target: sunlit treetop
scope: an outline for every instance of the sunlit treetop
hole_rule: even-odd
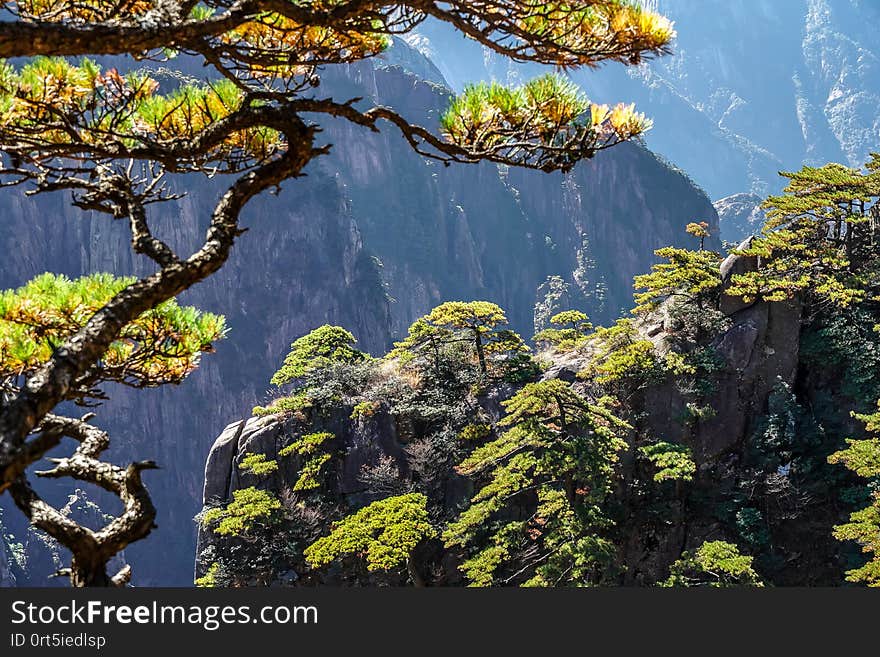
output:
[[[877,202],[880,197],[880,156],[874,153],[863,171],[832,163],[821,167],[805,167],[796,173],[783,173],[790,181],[783,195],[769,197],[764,206],[769,217],[760,235],[751,240],[748,246],[735,253],[758,258],[761,264],[757,271],[733,275],[728,293],[748,301],[760,298],[769,301],[782,301],[806,293],[816,300],[844,307],[860,302],[876,293],[878,240],[875,235],[879,218]]]
[[[349,39],[362,35],[403,33],[411,30],[429,17],[451,24],[461,32],[508,57],[522,61],[535,61],[562,67],[593,66],[607,60],[638,64],[646,57],[666,53],[676,34],[671,21],[634,0],[568,0],[560,3],[531,0],[455,0],[442,2],[400,1],[292,0],[284,3],[273,0],[220,0],[169,2],[86,0],[77,3],[61,0],[25,1],[5,3],[5,9],[22,21],[83,26],[96,23],[130,30],[129,37],[140,36],[136,44],[148,51],[160,35],[136,32],[133,28],[169,27],[165,37],[173,41],[206,40],[244,32],[240,26],[266,22],[279,32],[275,38],[296,46],[296,50],[306,50],[312,39],[326,36],[322,33],[309,35],[310,28],[329,28]],[[76,33],[61,32],[41,47],[70,48]],[[109,30],[110,43],[103,44],[101,52],[118,52],[117,33]]]
[[[551,327],[540,331],[532,338],[537,345],[551,345],[561,351],[573,350],[579,345],[585,343],[588,335],[593,328],[593,325],[586,314],[580,311],[570,310],[558,313],[550,318]]]
[[[453,341],[469,342],[473,345],[482,374],[487,374],[489,368],[486,356],[493,354],[511,354],[528,351],[521,337],[511,330],[504,328],[508,322],[505,312],[496,304],[484,301],[475,301],[469,302],[453,301],[443,303],[417,322],[411,329],[417,332],[410,336],[418,343],[423,343],[425,337],[432,336],[448,342]]]
[[[282,366],[271,379],[271,384],[282,385],[304,377],[310,372],[337,363],[355,363],[369,359],[368,355],[354,348],[357,340],[350,332],[338,326],[324,325],[299,338],[293,342]]]
[[[671,298],[702,307],[710,297],[720,289],[721,277],[719,266],[722,259],[718,253],[704,250],[692,250],[673,247],[665,247],[655,251],[655,255],[667,261],[653,265],[651,273],[637,276],[634,280],[634,289],[639,290],[634,296],[636,307],[632,310],[636,314],[646,314],[654,311],[666,300]]]
[[[115,294],[135,281],[131,278],[117,278],[107,274],[96,274],[73,280],[48,273],[37,277],[19,289],[0,291],[0,379],[30,374],[46,362],[66,339],[75,333]],[[182,381],[198,364],[202,353],[213,351],[212,344],[225,336],[224,317],[201,312],[193,307],[183,307],[171,300],[147,312],[126,326],[99,363],[78,382],[73,397],[78,398],[101,394],[94,387],[106,382],[117,382],[136,387],[149,387]]]
[[[375,502],[346,517],[332,528],[329,535],[322,537],[305,549],[304,555],[309,564],[316,568],[326,565],[339,558],[350,555],[364,558],[369,571],[391,570],[405,563],[419,543],[434,536],[436,532],[430,522],[427,507],[427,498],[420,492],[385,498]]]
[[[705,246],[705,239],[710,236],[709,224],[703,220],[699,222],[692,222],[687,225],[685,229],[687,233],[699,239],[700,241],[700,250],[703,250]]]
[[[7,63],[0,66],[0,119],[5,142],[14,140],[14,150],[22,157],[37,152],[84,163],[94,157],[110,159],[122,155],[155,159],[173,171],[193,170],[212,165],[231,172],[268,159],[282,147],[282,138],[278,131],[252,121],[238,129],[224,123],[234,123],[241,115],[245,96],[241,89],[228,80],[183,85],[168,94],[159,93],[159,82],[142,72],[122,75],[115,69],[102,70],[94,61],[85,58],[75,65],[62,58],[37,57],[17,70]]]
[[[880,492],[876,485],[880,480],[880,438],[873,437],[861,440],[848,439],[846,449],[831,454],[828,458],[829,463],[843,465],[857,475],[874,483],[869,506],[852,513],[847,523],[835,526],[833,535],[840,541],[856,541],[865,555],[871,555],[863,566],[846,571],[847,581],[863,583],[870,587],[880,587]],[[869,415],[854,414],[856,418],[865,422],[867,431],[876,434],[880,429],[880,412]]]
[[[447,546],[467,546],[483,535],[486,546],[460,566],[472,585],[485,586],[494,583],[499,573],[509,567],[510,581],[526,573],[534,575],[521,581],[526,585],[557,585],[563,582],[581,585],[598,582],[602,564],[614,550],[602,535],[611,523],[600,508],[614,481],[619,452],[627,446],[624,437],[631,426],[611,413],[608,397],[592,403],[559,378],[527,384],[503,404],[507,414],[498,426],[508,427],[499,437],[473,450],[456,471],[485,483],[471,500],[472,504],[447,526],[442,537]],[[523,493],[537,496],[538,504],[531,518],[510,512],[509,506]]]
[[[472,302],[446,302],[435,308],[424,318],[427,323],[440,327],[444,326],[455,329],[468,329],[481,334],[487,334],[499,326],[508,324],[506,316],[500,307],[490,302],[480,301]]]
[[[699,586],[716,588],[737,587],[764,587],[760,577],[753,567],[753,557],[741,554],[736,545],[723,541],[707,541],[693,552],[684,552],[679,560],[671,565],[669,578],[659,585],[665,587],[692,587]]]
[[[605,149],[638,136],[650,129],[651,123],[644,115],[635,111],[634,105],[619,105],[612,107],[592,104],[572,82],[560,75],[549,74],[512,89],[497,83],[469,85],[453,102],[441,121],[444,136],[452,143],[467,148],[483,157],[523,161],[538,168],[549,169],[566,168]]]

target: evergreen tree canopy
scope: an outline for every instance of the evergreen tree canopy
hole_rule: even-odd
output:
[[[135,278],[117,278],[107,274],[96,274],[72,280],[64,276],[47,273],[37,277],[19,289],[0,291],[0,379],[31,374],[50,359],[56,349],[85,325],[91,317],[115,295],[135,282]],[[225,336],[224,318],[189,307],[180,307],[173,298],[144,313],[124,327],[95,368],[79,381],[76,391],[71,391],[71,398],[81,398],[101,394],[94,386],[113,381],[136,387],[149,387],[182,381],[198,364],[201,353],[213,351],[212,344]]]
[[[233,491],[233,500],[225,508],[218,507],[210,509],[203,514],[202,522],[205,526],[212,527],[214,532],[221,535],[229,535],[236,536],[251,530],[255,524],[270,522],[275,514],[281,509],[281,503],[272,493],[251,487]]]
[[[507,325],[508,321],[502,309],[494,303],[482,301],[472,302],[446,302],[435,308],[424,319],[425,323],[441,330],[463,332],[474,346],[481,372],[484,376],[488,371],[487,354],[494,352],[515,351],[526,348],[520,337],[511,331],[499,328]]]
[[[344,519],[331,529],[330,534],[319,539],[305,550],[305,558],[314,567],[321,567],[343,556],[355,556],[364,558],[369,571],[391,570],[406,563],[419,543],[435,535],[435,531],[428,519],[427,499],[421,492],[389,497],[371,504]]]
[[[696,586],[721,587],[762,587],[763,583],[752,567],[753,558],[741,554],[736,545],[723,541],[706,541],[694,553],[686,552],[670,568],[670,577],[660,585],[667,587],[691,587]]]
[[[353,363],[367,360],[370,356],[352,347],[358,341],[349,331],[337,326],[324,325],[293,342],[281,368],[273,376],[270,382],[276,385],[282,385],[304,377],[310,372],[327,366],[333,363]]]
[[[684,445],[671,443],[664,441],[660,441],[640,448],[640,453],[651,462],[656,469],[653,479],[658,482],[671,480],[676,481],[691,481],[696,473],[696,465],[693,460],[691,450]]]
[[[582,342],[594,327],[585,313],[574,310],[568,310],[553,315],[549,321],[552,326],[537,333],[533,339],[536,344],[550,344],[562,350],[573,348],[580,342]]]
[[[487,481],[473,498],[471,506],[446,528],[443,538],[447,546],[467,546],[476,542],[481,547],[461,568],[473,585],[484,586],[513,579],[530,586],[545,586],[565,583],[584,585],[600,583],[614,549],[603,533],[611,525],[602,507],[614,479],[617,454],[626,445],[622,437],[629,425],[614,416],[603,403],[592,404],[559,379],[529,384],[504,403],[507,414],[499,424],[510,428],[497,439],[477,448],[457,467],[460,473]],[[504,519],[504,511],[516,498],[530,494],[538,496],[535,515],[527,521]]]
[[[871,587],[880,587],[880,489],[880,437],[861,440],[847,440],[848,447],[829,456],[829,463],[843,465],[858,475],[873,482],[873,489],[869,506],[851,514],[849,522],[835,527],[833,536],[842,541],[857,541],[866,555],[872,555],[866,564],[847,572],[847,580],[854,582],[862,582]],[[856,415],[865,422],[868,430],[873,433],[880,431],[880,412],[870,415]]]
[[[637,276],[634,280],[634,288],[645,291],[634,294],[636,306],[632,312],[639,314],[644,314],[655,311],[665,300],[672,298],[683,303],[693,303],[699,308],[707,306],[721,286],[721,276],[719,268],[721,261],[720,254],[703,249],[703,241],[709,233],[703,224],[690,224],[687,231],[702,240],[699,251],[672,247],[661,248],[655,251],[656,256],[669,261],[653,265],[651,273]]]
[[[738,253],[759,258],[760,266],[757,271],[734,275],[728,293],[748,301],[760,298],[769,301],[781,301],[805,293],[842,307],[857,303],[876,293],[878,266],[876,233],[880,217],[876,203],[880,196],[880,155],[874,154],[863,171],[832,163],[819,168],[805,167],[799,172],[782,174],[790,181],[783,195],[770,197],[764,204],[769,219],[760,235]]]
[[[504,328],[508,322],[505,312],[495,304],[483,301],[468,302],[445,302],[412,324],[405,339],[396,343],[389,357],[397,359],[403,364],[431,370],[439,376],[442,360],[456,360],[475,357],[481,374],[486,375],[490,368],[489,358],[494,356],[503,362],[502,370],[519,355],[527,354],[528,349],[521,337],[514,331]],[[466,348],[462,355],[462,347],[470,348],[469,356]]]

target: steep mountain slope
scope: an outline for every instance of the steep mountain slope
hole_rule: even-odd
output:
[[[331,120],[323,136],[334,150],[310,169],[308,178],[287,183],[278,197],[261,198],[246,210],[248,232],[239,242],[228,265],[218,275],[185,294],[182,300],[227,315],[231,334],[180,389],[137,392],[110,390],[112,400],[99,410],[99,422],[114,436],[113,459],[153,458],[163,466],[147,480],[159,510],[158,530],[145,542],[127,549],[138,585],[191,583],[195,512],[200,508],[205,457],[218,430],[265,398],[268,380],[292,340],[324,322],[344,325],[354,332],[364,350],[382,352],[410,323],[441,300],[485,298],[505,305],[516,329],[530,335],[538,287],[555,274],[580,295],[602,288],[605,298],[592,304],[598,319],[611,319],[630,302],[632,276],[649,268],[656,247],[684,241],[683,225],[697,217],[709,222],[717,234],[717,216],[708,198],[687,179],[638,145],[620,147],[564,176],[499,170],[492,166],[446,167],[414,155],[391,127],[377,135]],[[125,225],[100,217],[82,217],[59,196],[28,199],[9,191],[1,196],[2,212],[0,287],[14,287],[45,270],[76,275],[90,271],[145,272],[147,264],[131,257]],[[449,91],[406,72],[401,65],[439,81],[436,68],[400,43],[385,60],[353,66],[327,76],[317,93],[367,97],[390,106],[433,129]],[[176,246],[192,245],[206,225],[206,216],[224,181],[176,180],[190,195],[179,205],[156,209],[158,232]],[[5,516],[17,535],[22,535],[19,513],[11,511]],[[31,583],[45,584],[45,573],[34,572]],[[67,491],[63,486],[53,493],[58,502]]]
[[[543,517],[528,443],[520,429],[540,445],[539,435],[509,421],[525,406],[506,404],[538,382],[561,384],[591,400],[614,394],[613,412],[629,422],[619,460],[615,460],[616,484],[601,505],[613,522],[595,527],[592,535],[610,538],[613,567],[595,566],[593,584],[655,586],[669,575],[671,563],[709,541],[728,540],[753,558],[761,579],[771,585],[842,585],[845,570],[860,562],[857,545],[835,541],[831,531],[868,492],[827,457],[863,429],[849,411],[870,412],[878,395],[876,314],[865,309],[829,310],[802,300],[751,303],[721,294],[732,274],[757,270],[757,259],[731,255],[720,267],[718,291],[697,319],[672,300],[633,324],[637,342],[654,354],[647,360],[619,359],[618,379],[603,381],[594,368],[609,354],[601,331],[569,346],[541,352],[542,371],[510,377],[501,358],[487,376],[478,374],[473,353],[442,351],[448,370],[433,375],[430,358],[421,370],[403,360],[333,367],[302,388],[314,403],[292,412],[235,421],[218,436],[207,460],[204,495],[206,508],[221,510],[243,491],[261,491],[279,501],[280,517],[267,526],[285,539],[276,545],[257,521],[238,538],[220,534],[209,521],[200,534],[196,572],[217,584],[255,585],[283,580],[284,585],[441,585],[523,585],[535,572],[542,534],[553,531],[553,516]],[[379,500],[417,491],[427,497],[430,520],[444,535],[426,537],[410,555],[408,566],[364,569],[362,553],[336,558],[330,566],[316,567],[304,550],[337,523]],[[299,487],[310,451],[297,452],[290,447],[321,435],[322,474],[313,487]],[[674,473],[675,460],[648,462],[646,447],[674,447],[690,461],[691,470]],[[473,511],[477,547],[449,541],[450,527]],[[524,524],[532,542],[504,541],[495,530],[506,523],[514,537]],[[264,474],[250,469],[247,463],[255,454],[278,465]],[[580,465],[601,458],[595,433],[589,432],[589,456]],[[495,472],[472,465],[481,459],[507,464]],[[481,568],[500,573],[496,579],[473,579]],[[701,320],[708,331],[690,333],[682,327]],[[543,448],[536,470],[554,467]],[[577,546],[584,561],[591,559],[589,539]],[[692,368],[664,366],[674,354]],[[391,536],[397,527],[390,517],[380,527]],[[319,391],[328,380],[336,383],[333,396]],[[550,403],[536,393],[528,409]],[[510,507],[490,506],[497,492]],[[634,344],[621,340],[614,348],[621,354]],[[577,413],[577,404],[568,397],[565,413]],[[568,437],[567,449],[577,450],[576,439]],[[501,562],[510,557],[515,565],[505,569]],[[709,321],[717,304],[723,311]]]

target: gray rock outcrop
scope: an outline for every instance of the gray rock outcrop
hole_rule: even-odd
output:
[[[729,326],[711,344],[723,366],[712,377],[712,391],[704,403],[712,412],[689,419],[688,401],[674,379],[649,385],[630,400],[630,409],[639,419],[634,429],[641,440],[665,441],[689,445],[700,469],[713,471],[724,459],[741,451],[752,436],[759,421],[767,413],[768,401],[780,385],[793,385],[798,371],[802,310],[799,301],[730,305]],[[240,472],[239,465],[248,453],[262,453],[273,459],[290,434],[302,430],[297,419],[250,418],[229,425],[215,441],[206,465],[204,499],[206,505],[225,504],[232,499],[232,491],[249,486],[264,487],[279,493],[295,480],[298,464],[284,464],[271,476],[258,478]],[[365,420],[351,420],[349,407],[338,407],[321,420],[322,429],[336,434],[341,455],[328,495],[356,505],[365,485],[358,476],[364,467],[389,458],[400,472],[407,472],[406,437],[385,410]],[[579,385],[576,375],[588,365],[591,354],[576,351],[563,354],[552,352],[541,356],[552,359],[543,374],[544,379],[558,378]],[[666,543],[650,551],[635,537],[626,545],[632,559],[643,562],[639,568],[657,568],[684,538],[675,532],[663,538]],[[495,422],[504,414],[500,401],[509,398],[515,389],[494,389],[481,401],[482,411]],[[747,258],[735,255],[724,264],[725,281],[732,272],[746,272],[756,265]],[[640,330],[660,347],[666,338],[650,320],[639,324]],[[197,575],[203,574],[205,565],[200,557],[212,542],[212,537],[202,532],[196,556]],[[446,499],[466,500],[469,481],[448,482],[457,492]],[[697,524],[691,529],[711,535],[711,527]],[[628,578],[637,583],[641,571],[637,567]]]

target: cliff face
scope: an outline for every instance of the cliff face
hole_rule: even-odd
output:
[[[596,73],[572,73],[592,98],[605,102],[635,102],[655,120],[655,128],[647,137],[648,146],[684,169],[715,199],[749,191],[763,196],[780,189],[779,170],[797,170],[803,163],[822,164],[832,160],[860,167],[880,141],[880,113],[877,100],[880,48],[874,35],[880,8],[873,0],[657,0],[656,7],[675,21],[678,35],[673,54],[638,68],[607,67]],[[535,68],[512,66],[441,26],[429,23],[412,43],[430,53],[441,70],[458,87],[471,80],[492,76],[502,80],[517,80],[537,72]]]
[[[744,304],[741,300],[722,297],[725,327],[706,344],[716,360],[701,402],[712,411],[694,417],[694,387],[672,376],[647,383],[622,399],[617,411],[633,423],[632,444],[621,454],[620,483],[608,507],[616,510],[614,532],[620,585],[652,585],[668,576],[669,565],[685,550],[694,550],[706,541],[724,539],[747,547],[765,581],[778,585],[838,585],[850,554],[831,538],[832,527],[843,516],[841,500],[849,483],[834,475],[825,459],[847,435],[858,431],[847,411],[866,404],[853,398],[839,376],[847,366],[828,357],[834,350],[824,341],[827,356],[817,359],[815,339],[824,325],[798,302]],[[212,446],[205,470],[204,505],[226,506],[236,490],[252,487],[271,491],[306,519],[309,513],[325,514],[310,540],[325,533],[329,524],[377,499],[415,488],[431,498],[432,518],[440,524],[460,513],[481,483],[479,472],[473,478],[460,475],[435,447],[437,482],[426,484],[417,446],[430,435],[420,433],[391,395],[379,400],[369,416],[352,413],[354,402],[344,401],[316,411],[241,420],[228,425]],[[636,444],[647,439],[686,444],[697,468],[692,482],[644,489],[649,475],[639,463]],[[316,430],[334,435],[332,455],[317,495],[291,495],[302,464],[278,454],[300,436]],[[371,574],[346,561],[317,571],[306,566],[299,554],[284,556],[284,577],[286,584],[404,585],[406,573]],[[421,571],[432,585],[462,585],[461,552],[432,541],[420,548]],[[590,348],[541,354],[550,361],[541,379],[562,379],[587,396],[591,387],[576,376],[587,369],[592,357]],[[503,410],[499,402],[511,398],[523,384],[503,383],[470,400],[464,423],[484,422],[496,432]],[[663,308],[639,325],[639,332],[663,354],[676,339],[676,323]],[[236,556],[210,529],[200,533],[196,569],[201,577],[214,560]],[[278,459],[279,469],[267,476],[256,476],[240,466],[249,453]],[[755,261],[733,255],[721,265],[722,280],[756,267]],[[398,491],[378,487],[364,473],[376,468],[393,472]],[[528,495],[521,494],[509,517],[527,518],[534,512]],[[829,399],[843,400],[835,410],[828,407]],[[822,412],[810,414],[817,399]]]
[[[501,172],[492,166],[445,166],[415,156],[390,126],[377,136],[338,121],[327,121],[323,137],[334,146],[331,155],[315,163],[306,179],[287,182],[279,196],[260,198],[246,212],[247,233],[239,240],[228,265],[216,276],[185,294],[181,300],[227,316],[231,334],[184,385],[176,389],[136,392],[110,389],[111,401],[99,410],[99,423],[112,432],[114,460],[153,458],[163,466],[147,480],[159,510],[158,529],[145,543],[127,549],[137,584],[190,584],[195,530],[191,517],[200,509],[204,460],[215,432],[265,398],[269,379],[293,339],[324,323],[342,324],[354,332],[364,350],[381,352],[414,320],[442,300],[482,298],[500,303],[509,311],[515,329],[530,335],[538,287],[551,275],[562,276],[575,290],[604,282],[608,299],[594,308],[598,319],[609,319],[630,302],[631,276],[649,269],[654,248],[688,239],[681,228],[696,217],[710,222],[717,234],[717,218],[710,202],[692,183],[637,145],[620,147],[562,177],[519,171]],[[78,213],[61,196],[30,199],[9,191],[2,195],[0,288],[13,287],[46,270],[75,275],[95,271],[145,273],[148,264],[131,257],[125,224]],[[447,100],[447,90],[406,72],[398,63],[438,80],[436,68],[400,44],[384,63],[355,65],[327,77],[319,92],[346,98],[361,96],[386,104],[432,129]],[[180,204],[155,209],[156,232],[185,251],[195,245],[222,183],[187,177],[174,183],[189,194]],[[46,494],[60,504],[69,490],[45,488]],[[32,583],[43,585],[45,573],[33,573]],[[17,523],[19,514],[10,510],[6,521]]]
[[[560,276],[576,288],[603,283],[609,290],[604,309],[590,308],[598,319],[610,320],[631,301],[633,274],[649,267],[660,238],[670,244],[684,244],[690,239],[680,228],[693,219],[709,221],[717,241],[716,212],[690,180],[638,145],[624,144],[578,166],[570,175],[548,174],[513,168],[501,171],[492,164],[446,167],[441,163],[423,159],[402,146],[393,129],[372,135],[345,124],[328,129],[335,150],[321,164],[322,169],[333,173],[344,189],[368,248],[380,258],[391,304],[393,334],[400,335],[413,319],[444,300],[490,298],[508,310],[513,327],[527,335],[531,334],[536,290],[549,276]],[[351,67],[345,80],[356,85],[350,92],[389,105],[414,122],[434,128],[448,101],[448,90],[392,68]],[[586,260],[595,260],[596,270],[579,272]]]
[[[5,529],[2,523],[2,519],[0,519],[0,587],[11,587],[16,586],[16,578],[13,569],[11,554]]]

